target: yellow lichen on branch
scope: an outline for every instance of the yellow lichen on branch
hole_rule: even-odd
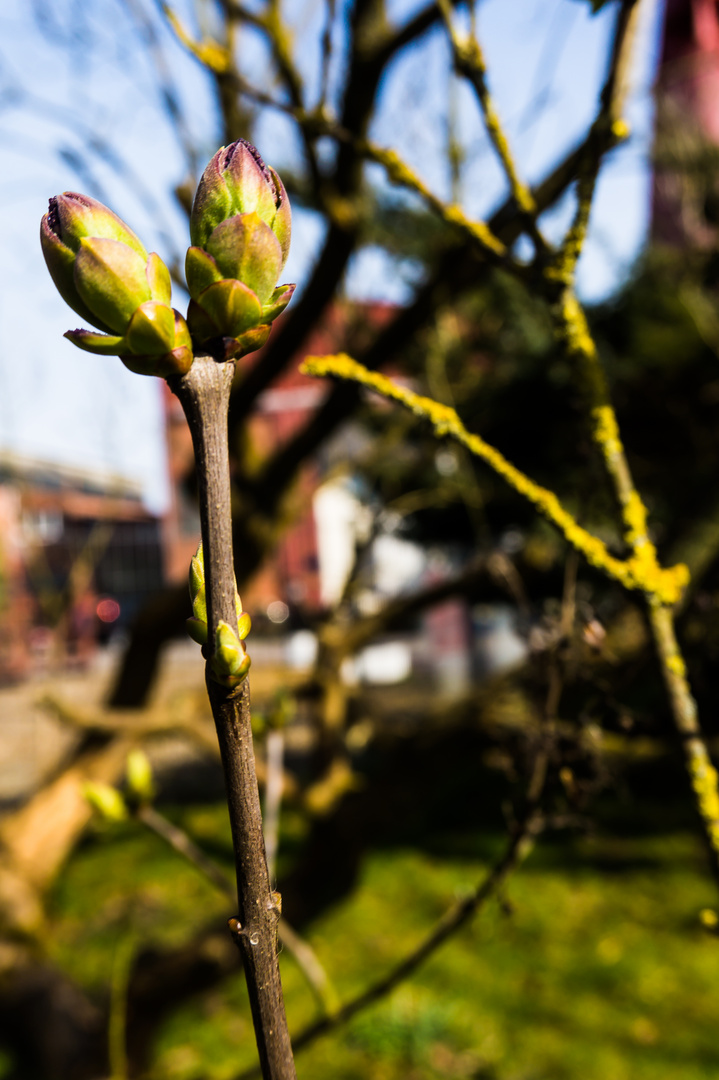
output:
[[[365,157],[383,166],[389,179],[395,184],[408,188],[421,196],[435,212],[439,214],[447,223],[456,226],[471,237],[488,254],[504,258],[507,254],[507,249],[503,242],[494,234],[485,222],[473,220],[467,217],[459,206],[442,202],[426,185],[421,179],[399,156],[394,150],[382,148],[368,141],[364,141],[358,144],[358,148]]]
[[[229,50],[212,39],[206,38],[201,41],[194,40],[178,17],[167,4],[163,4],[162,10],[170,26],[181,43],[196,59],[211,71],[216,74],[222,75],[227,73],[231,66],[231,56]]]
[[[689,770],[692,784],[701,816],[707,825],[710,840],[715,849],[719,851],[719,777],[707,754],[703,743],[695,742],[689,760]]]
[[[678,600],[689,578],[688,569],[682,564],[666,570],[656,560],[653,547],[640,546],[629,559],[621,560],[611,554],[602,540],[585,530],[562,505],[554,493],[538,485],[513,465],[498,451],[478,435],[468,432],[453,408],[417,394],[382,375],[372,372],[345,354],[324,357],[308,357],[301,368],[303,373],[318,377],[333,376],[359,383],[384,397],[398,401],[417,415],[429,420],[437,436],[454,438],[476,456],[483,460],[515,490],[530,502],[561,531],[570,544],[586,558],[589,563],[629,589],[642,590],[658,603],[673,604]]]
[[[632,481],[613,406],[610,401],[603,369],[582,308],[573,293],[568,290],[555,313],[560,333],[570,353],[581,365],[591,400],[590,409],[593,439],[602,454],[607,471],[612,481],[620,503],[626,541],[633,552],[632,560],[641,565],[640,576],[649,583],[656,582],[664,572],[659,565],[656,550],[649,536],[647,522],[647,510]],[[645,590],[661,601],[656,588],[649,587]],[[688,582],[688,572],[682,586]]]

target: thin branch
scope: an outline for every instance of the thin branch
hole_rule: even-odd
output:
[[[138,809],[136,815],[139,821],[168,844],[173,850],[195,866],[214,887],[233,901],[236,895],[233,883],[225,873],[194,841],[187,833],[151,806],[145,805]],[[337,995],[325,970],[311,947],[283,918],[278,925],[279,940],[294,958],[323,1011],[329,1013],[336,1009]]]
[[[402,310],[378,336],[361,358],[366,368],[375,369],[389,362],[430,321],[449,289],[456,298],[470,287],[477,287],[482,269],[469,245],[450,248],[443,256],[435,272],[426,284],[420,288],[412,304]],[[358,395],[355,389],[344,384],[337,386],[300,431],[267,462],[255,486],[265,505],[279,498],[303,461],[314,452],[319,444],[348,417],[357,405]],[[303,336],[302,329],[296,337],[297,311],[284,322],[278,336],[271,340],[268,350],[242,382],[242,395],[233,397],[230,423],[239,422],[265,387],[276,377],[295,353]],[[556,203],[576,178],[589,141],[590,135],[578,147],[569,153],[532,192],[540,214]],[[510,198],[501,205],[488,221],[491,230],[509,249],[521,232],[521,219],[514,199]]]
[[[667,570],[648,559],[643,551],[636,551],[629,559],[620,560],[610,554],[604,542],[579,525],[571,514],[562,506],[554,493],[538,485],[509,462],[502,454],[476,434],[467,431],[454,409],[408,390],[382,375],[369,371],[345,354],[332,357],[307,357],[300,370],[307,374],[321,377],[328,375],[355,381],[385,397],[398,401],[417,415],[429,420],[439,437],[451,437],[487,464],[559,529],[571,545],[593,565],[628,589],[637,589],[651,594],[658,602],[673,603],[678,599],[687,578],[686,566],[681,565]]]
[[[385,68],[397,50],[415,40],[438,19],[438,10],[432,4],[374,50],[368,52],[365,44],[373,18],[372,5],[363,0],[354,6],[350,29],[349,57],[340,122],[332,127],[347,133],[349,139],[341,144],[334,170],[320,193],[330,222],[325,244],[301,299],[284,320],[280,332],[273,337],[260,363],[250,369],[232,400],[230,423],[232,428],[248,415],[257,397],[283,369],[314,327],[333,298],[357,243],[361,224],[357,202],[362,186],[361,158],[352,140],[365,138],[380,82]],[[298,123],[316,125],[316,134],[328,134],[324,118],[311,114],[304,117],[295,116]]]
[[[45,693],[38,700],[37,705],[46,710],[62,723],[85,734],[90,738],[99,736],[108,737],[119,735],[140,740],[158,735],[177,734],[185,735],[205,751],[216,756],[218,752],[217,743],[212,727],[197,717],[194,707],[185,717],[175,706],[170,710],[155,708],[141,711],[136,709],[114,709],[105,711],[83,708],[68,702],[52,693]]]
[[[112,965],[108,1025],[108,1053],[110,1068],[110,1080],[128,1080],[129,1074],[127,1048],[127,1012],[130,977],[137,944],[135,933],[130,929],[116,945]]]
[[[564,239],[551,272],[553,279],[567,283],[573,278],[577,263],[585,242],[598,173],[604,156],[608,148],[627,137],[629,128],[622,116],[628,93],[639,20],[647,5],[647,0],[622,0],[616,23],[608,74],[601,94],[599,111],[590,131],[578,176],[577,206],[573,222]]]
[[[422,180],[400,157],[393,149],[382,148],[367,140],[357,140],[356,145],[358,150],[366,159],[382,165],[390,181],[419,195],[432,210],[449,225],[459,228],[478,248],[483,255],[494,263],[501,261],[502,265],[515,269],[513,262],[505,245],[493,232],[486,222],[470,219],[459,206],[446,203],[433,193]],[[342,131],[337,131],[337,137],[342,138]]]
[[[249,682],[246,677],[234,691],[215,682],[207,660],[206,685],[216,727],[226,785],[237,880],[238,917],[230,920],[230,927],[243,959],[262,1073],[265,1080],[297,1080],[286,1019],[277,954],[277,930],[280,900],[271,890],[265,855],[251,725]],[[234,363],[218,363],[210,356],[196,356],[188,374],[168,381],[184,410],[192,436],[198,479],[207,609],[208,640],[212,649],[220,621],[225,623],[237,634],[236,589],[233,569],[227,415]]]
[[[520,177],[506,134],[503,128],[487,84],[486,65],[482,49],[474,31],[467,37],[461,36],[456,28],[449,0],[438,0],[452,46],[455,70],[468,81],[474,90],[481,108],[488,134],[500,160],[509,184],[511,193],[525,218],[538,251],[546,251],[549,247],[537,224],[537,206],[530,188]]]
[[[673,721],[682,743],[687,771],[707,844],[712,872],[719,883],[719,776],[713,765],[698,719],[696,703],[688,682],[685,663],[676,638],[672,606],[680,597],[663,594],[652,585],[658,574],[667,574],[660,567],[655,546],[649,534],[647,509],[634,483],[610,397],[605,372],[583,310],[574,292],[576,265],[585,237],[603,145],[610,139],[624,134],[621,114],[626,98],[638,20],[649,0],[624,0],[619,12],[609,74],[603,91],[600,109],[581,169],[577,213],[554,266],[548,268],[545,279],[547,297],[553,300],[552,313],[558,335],[564,342],[568,356],[577,362],[589,400],[592,437],[600,453],[619,508],[627,544],[631,552],[629,562],[643,567],[644,583],[637,582],[645,597],[649,625],[670,704]]]
[[[17,89],[17,102],[26,109],[46,119],[52,118],[56,124],[68,128],[71,133],[84,144],[84,150],[87,156],[95,155],[111,169],[116,179],[122,179],[126,187],[132,191],[137,201],[147,212],[166,247],[170,259],[176,263],[179,258],[173,235],[173,226],[166,215],[162,202],[156,198],[140,173],[117,151],[117,143],[107,139],[96,127],[89,126],[83,117],[72,110],[32,92]],[[74,168],[84,171],[85,176],[90,178],[93,187],[97,189],[98,183],[89,168],[87,161],[73,151],[64,150],[65,155]]]
[[[430,29],[440,20],[441,15],[439,5],[435,3],[430,3],[398,29],[389,31],[384,39],[380,41],[376,48],[375,55],[375,61],[385,67],[396,54]]]
[[[138,808],[135,816],[148,829],[163,840],[178,854],[193,865],[216,889],[233,900],[235,899],[235,889],[232,881],[225,873],[194,841],[187,833],[150,805],[143,805]]]
[[[264,834],[268,868],[271,884],[276,881],[276,865],[279,835],[280,812],[284,783],[283,757],[284,753],[284,735],[282,729],[271,729],[266,733],[266,775],[264,809]]]
[[[138,0],[124,0],[144,36],[148,49],[152,56],[158,76],[161,99],[178,135],[190,174],[195,175],[198,163],[198,156],[187,120],[182,106],[180,93],[174,79],[171,65],[167,59],[155,25]]]
[[[296,115],[304,118],[308,115],[302,78],[291,54],[288,30],[283,19],[279,0],[270,0],[262,25],[267,35],[278,71]],[[316,152],[314,134],[307,121],[299,124],[305,156],[314,190],[320,191],[322,184],[322,176]]]
[[[326,0],[326,16],[321,48],[322,55],[320,83],[320,89],[317,110],[320,114],[325,112],[329,90],[329,79],[332,54],[332,32],[335,18],[336,6],[336,0]]]
[[[378,613],[357,619],[348,627],[340,614],[336,628],[328,628],[323,637],[335,639],[333,648],[340,660],[357,652],[372,639],[396,626],[411,616],[427,609],[454,595],[463,595],[488,573],[488,560],[480,555],[474,559],[459,573],[411,594],[388,601]]]
[[[346,1023],[360,1012],[383,998],[409,977],[447,940],[469,921],[502,886],[510,875],[526,858],[532,849],[536,837],[543,829],[543,819],[536,807],[531,807],[520,828],[516,829],[503,856],[474,890],[449,908],[417,947],[413,950],[387,974],[340,1008],[333,1014],[310,1025],[292,1039],[296,1052],[323,1035]],[[235,1080],[250,1080],[258,1074],[254,1068],[239,1075]]]

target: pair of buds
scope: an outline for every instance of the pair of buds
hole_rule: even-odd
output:
[[[237,687],[247,675],[251,662],[243,643],[251,628],[250,614],[243,611],[239,594],[235,588],[235,598],[238,626],[238,634],[224,621],[219,622],[216,632],[213,652],[209,657],[210,671],[214,680],[229,689]],[[186,624],[189,635],[205,649],[208,644],[208,619],[202,542],[190,564],[189,583],[193,614]]]
[[[186,277],[191,300],[186,319],[171,306],[170,272],[157,253],[148,253],[137,235],[107,207],[87,196],[70,192],[52,198],[41,224],[41,241],[46,263],[57,289],[72,309],[101,333],[79,328],[64,335],[81,349],[104,355],[119,355],[128,368],[138,373],[166,377],[185,374],[199,349],[221,361],[240,357],[266,343],[272,322],[290,301],[295,285],[276,286],[290,249],[291,213],[286,191],[277,173],[265,165],[257,150],[243,139],[215,153],[204,172],[195,196],[190,223],[191,245],[186,256]]]

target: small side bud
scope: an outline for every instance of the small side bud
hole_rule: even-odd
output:
[[[104,818],[111,821],[121,821],[128,818],[128,808],[120,792],[116,789],[106,784],[98,782],[86,782],[83,786],[83,794],[88,803]]]
[[[246,656],[244,648],[234,631],[226,622],[220,620],[216,634],[214,659],[218,672],[229,675],[236,675],[244,661]]]
[[[199,645],[205,645],[208,639],[208,627],[206,621],[196,618],[188,618],[185,625],[189,636]]]
[[[146,754],[140,749],[134,749],[128,756],[126,766],[126,781],[128,794],[138,803],[148,803],[152,801],[156,793],[151,764]]]
[[[702,925],[705,929],[713,933],[717,933],[719,930],[719,917],[714,909],[704,908],[699,912],[699,918]]]
[[[244,646],[231,627],[221,620],[217,629],[215,643],[215,650],[210,662],[210,669],[215,680],[225,687],[233,688],[239,685],[246,676],[249,670],[251,661],[245,650]]]
[[[205,592],[205,566],[202,555],[202,540],[190,561],[190,599],[192,603],[192,619],[188,619],[188,633],[198,645],[204,645],[207,639],[207,598]],[[199,626],[189,627],[191,623],[204,623],[204,636],[202,640],[195,633],[201,635],[202,631]]]

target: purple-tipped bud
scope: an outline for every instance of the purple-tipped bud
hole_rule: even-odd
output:
[[[80,348],[103,355],[121,355],[132,369],[146,374],[185,373],[192,361],[192,344],[187,324],[171,307],[171,283],[168,269],[156,253],[148,253],[138,238],[120,218],[98,201],[77,193],[67,192],[50,200],[49,210],[41,222],[41,243],[48,268],[60,294],[75,311],[105,334],[82,330],[69,331],[65,336]]]
[[[289,202],[284,186],[275,171],[267,167],[256,148],[246,140],[240,139],[217,152],[208,164],[200,180],[193,204],[190,225],[192,245],[205,248],[212,231],[223,221],[238,214],[254,213],[276,233],[283,253],[282,268],[289,250],[291,217]]]
[[[194,340],[226,358],[237,357],[256,348],[267,339],[271,322],[289,302],[295,286],[276,286],[287,257],[291,231],[291,213],[286,191],[277,173],[266,166],[255,147],[243,139],[215,153],[202,176],[193,205],[190,228],[193,245],[187,252],[186,274],[191,300],[188,321]]]
[[[75,276],[75,264],[83,239],[103,239],[115,241],[125,246],[145,261],[148,257],[145,248],[132,230],[114,213],[98,201],[78,193],[66,192],[50,199],[48,212],[41,220],[41,243],[47,266],[55,284],[63,298],[75,312],[101,330],[110,332],[111,328],[100,312],[93,310],[80,295]]]

